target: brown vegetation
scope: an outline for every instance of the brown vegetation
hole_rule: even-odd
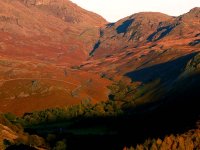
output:
[[[127,148],[125,146],[124,150],[145,150],[149,149],[154,150],[175,150],[179,149],[183,150],[189,150],[200,149],[200,129],[194,129],[179,135],[171,135],[167,136],[163,139],[157,138],[159,139],[150,139],[146,140],[143,144],[139,144],[134,148],[135,147]]]

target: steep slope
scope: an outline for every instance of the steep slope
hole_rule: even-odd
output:
[[[91,27],[103,25],[107,22],[102,18],[102,17],[92,12],[87,11],[79,7],[75,4],[68,0],[27,0],[19,0],[22,2],[27,6],[30,7],[36,7],[41,10],[45,12],[47,12],[54,16],[59,18],[66,22],[72,23],[75,24],[81,24],[81,26],[85,25],[87,27]]]
[[[99,57],[117,53],[118,52],[123,49],[127,48],[129,46],[135,46],[141,45],[146,43],[146,40],[151,33],[153,32],[160,26],[161,22],[163,22],[172,18],[172,17],[166,15],[161,13],[148,12],[144,13],[138,13],[125,18],[118,21],[119,22],[109,24],[104,28],[101,31],[101,37],[100,37],[98,49],[95,51],[94,49],[94,55],[95,57]]]
[[[104,19],[98,15],[87,11],[79,7],[68,0],[17,0],[13,1],[7,0],[0,0],[0,86],[0,99],[1,103],[0,110],[2,112],[7,112],[9,111],[19,115],[24,114],[22,113],[51,107],[75,104],[85,100],[91,100],[92,103],[102,100],[106,100],[108,92],[106,87],[110,82],[102,79],[97,75],[83,71],[78,70],[75,65],[79,64],[88,57],[89,51],[99,35],[99,27],[107,22]]]
[[[101,29],[101,35],[99,39],[91,52],[91,56],[89,60],[82,64],[82,67],[87,70],[94,69],[92,70],[110,78],[114,75],[117,77],[132,71],[171,61],[183,56],[187,55],[200,50],[199,47],[200,23],[200,8],[194,8],[189,12],[178,17],[171,17],[163,14],[157,13],[138,13],[118,21],[117,23],[109,24],[105,27]]]
[[[200,20],[200,8],[194,8],[189,12],[178,17],[172,17],[161,13],[145,12],[135,14],[120,20],[118,22],[105,25],[106,21],[96,14],[86,11],[67,0],[32,0],[4,1],[0,0],[2,8],[0,11],[0,87],[0,99],[2,104],[0,108],[2,112],[10,111],[20,115],[25,112],[58,106],[76,104],[86,100],[94,103],[101,100],[106,100],[109,92],[106,87],[112,82],[103,77],[118,79],[127,77],[135,81],[146,83],[156,79],[162,80],[162,84],[171,85],[179,77],[189,60],[193,58],[199,50]],[[170,90],[170,86],[166,87]],[[90,57],[88,57],[90,51]]]
[[[82,9],[71,2],[67,0],[48,1],[44,1],[44,4],[40,1],[6,1],[0,0],[1,9],[0,15],[1,43],[1,55],[5,55],[9,56],[18,57],[24,59],[44,60],[45,57],[49,62],[60,63],[64,63],[65,65],[68,63],[73,64],[79,63],[86,58],[88,54],[87,50],[91,47],[94,40],[98,35],[98,27],[107,22],[101,17],[95,14]],[[75,57],[78,59],[71,59]]]

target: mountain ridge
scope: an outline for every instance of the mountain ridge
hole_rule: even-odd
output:
[[[150,66],[167,62],[188,54],[199,51],[200,18],[199,15],[200,8],[197,7],[184,14],[177,17],[173,17],[160,13],[145,12],[132,15],[120,20],[115,23],[109,24],[101,29],[101,35],[95,45],[88,60],[82,64],[83,69],[88,70],[93,69],[93,71],[102,74],[106,74],[109,76],[122,76],[128,72],[132,70],[138,69]],[[110,67],[107,66],[110,64]]]
[[[23,47],[28,55],[29,55],[29,59],[41,60],[41,57],[39,58],[30,53],[35,53],[40,56],[45,57],[51,61],[51,59],[65,64],[69,63],[73,65],[81,62],[79,60],[85,60],[87,56],[88,52],[94,41],[98,36],[99,26],[107,22],[101,17],[93,13],[86,11],[74,4],[69,1],[64,0],[64,8],[60,7],[60,0],[51,6],[56,8],[51,10],[52,9],[48,5],[43,8],[33,6],[28,7],[22,3],[24,1],[0,1],[0,4],[3,6],[0,13],[0,30],[2,35],[6,35],[6,37],[1,37],[6,44],[9,47],[16,45],[15,48],[12,48],[12,52],[17,57],[24,59],[21,55],[22,51],[17,49],[21,46],[17,43],[23,43]],[[14,40],[12,46],[8,41],[4,41],[8,37]],[[43,47],[45,51],[50,53],[49,55],[41,51],[41,47]],[[74,20],[82,19],[78,22],[73,24]],[[9,54],[6,56],[10,56],[11,49],[9,48]],[[70,58],[77,56],[77,59],[72,59]],[[72,12],[72,15],[66,11]],[[76,55],[80,53],[80,57]],[[62,60],[65,59],[67,63]],[[58,58],[55,56],[59,55]],[[64,15],[64,19],[62,18]]]
[[[33,6],[34,6],[44,11],[46,11],[50,13],[55,16],[60,18],[66,22],[73,23],[86,23],[86,21],[88,21],[90,22],[89,26],[93,25],[97,25],[99,24],[100,26],[106,23],[107,22],[104,18],[93,12],[85,10],[69,0],[29,0],[20,0],[21,2],[30,7]],[[68,9],[69,8],[71,9]]]
[[[174,61],[180,64],[179,58],[199,52],[199,37],[200,33],[199,18],[199,8],[194,8],[189,12],[178,17],[174,17],[156,12],[143,12],[131,15],[120,20],[115,23],[109,23],[104,19],[79,7],[67,0],[41,1],[26,1],[20,0],[18,1],[0,1],[0,3],[3,7],[0,11],[0,72],[0,87],[2,91],[0,97],[3,104],[1,109],[5,111],[9,108],[16,114],[21,114],[25,111],[19,111],[12,107],[13,103],[17,103],[17,107],[26,106],[30,103],[26,100],[34,101],[30,107],[27,107],[26,111],[30,111],[38,109],[53,107],[56,99],[59,106],[68,105],[79,103],[84,99],[89,99],[94,103],[107,99],[109,92],[107,86],[118,79],[136,81],[138,73],[142,73],[141,77],[145,71],[153,68],[153,76],[149,75],[148,81],[155,76],[160,77],[171,78],[169,74],[180,69],[179,65],[175,65],[174,69],[170,69]],[[164,71],[160,74],[156,66],[163,66],[173,72]],[[37,101],[42,104],[37,107]],[[68,84],[69,80],[72,84]],[[18,88],[12,89],[17,86]],[[48,99],[47,103],[44,102]]]
[[[200,71],[200,8],[197,7],[182,15],[175,17],[156,12],[143,12],[131,15],[113,23],[109,23],[100,16],[85,10],[67,0],[0,0],[0,103],[0,149],[67,149],[105,149],[134,149],[153,148],[151,149],[174,148],[191,149],[200,147],[199,116],[199,107]],[[198,129],[194,129],[196,124]]]

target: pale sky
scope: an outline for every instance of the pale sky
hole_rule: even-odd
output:
[[[173,16],[177,16],[187,12],[194,7],[200,7],[200,0],[70,0],[73,2],[86,9],[94,12],[101,15],[102,16],[110,22],[114,22],[120,19],[138,12],[149,11],[160,12]]]

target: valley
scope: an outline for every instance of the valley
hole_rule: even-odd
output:
[[[200,7],[195,7],[186,13],[176,17],[157,12],[142,12],[131,15],[111,24],[99,15],[83,9],[69,0],[0,0],[0,114],[0,149],[60,149],[99,149],[139,149],[163,149],[173,149],[170,142],[175,141],[174,149],[196,149],[200,149],[199,118],[199,101],[198,99],[200,78]]]

